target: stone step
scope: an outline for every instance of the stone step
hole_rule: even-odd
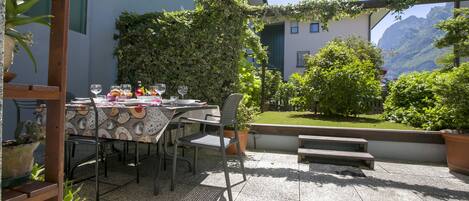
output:
[[[332,150],[313,149],[303,148],[298,148],[298,162],[301,162],[304,157],[306,156],[322,158],[335,159],[352,160],[365,161],[367,165],[368,165],[370,169],[374,169],[374,158],[371,154],[363,152],[340,151]]]

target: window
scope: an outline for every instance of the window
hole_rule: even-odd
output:
[[[311,23],[310,26],[310,33],[318,33],[320,32],[320,28],[319,23]]]
[[[70,30],[71,30],[84,34],[86,34],[87,12],[87,0],[71,0],[70,3],[70,11],[69,26]],[[47,15],[50,14],[51,0],[41,0],[26,13],[26,15],[31,16]]]
[[[291,34],[295,34],[299,33],[299,23],[296,21],[292,22],[291,22],[290,26],[291,26],[290,28]]]
[[[305,57],[310,54],[310,51],[298,51],[297,54],[297,67],[304,67],[306,66]]]

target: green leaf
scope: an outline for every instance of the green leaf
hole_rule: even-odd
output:
[[[25,0],[24,3],[21,4],[17,6],[17,12],[18,14],[22,14],[26,12],[32,8],[33,6],[39,2],[39,0]]]
[[[7,0],[6,3],[6,20],[8,21],[9,18],[14,18],[17,14],[17,9],[16,0]]]
[[[52,17],[51,15],[41,15],[43,16],[29,17],[17,17],[12,19],[7,22],[6,26],[14,27],[28,24],[33,23],[37,23],[42,24],[47,26],[51,26],[50,25],[45,19]]]
[[[32,53],[32,52],[29,47],[28,43],[25,40],[27,39],[20,33],[10,29],[6,31],[6,35],[13,37],[23,48],[26,52],[33,63],[34,65],[34,70],[37,74],[37,63]]]

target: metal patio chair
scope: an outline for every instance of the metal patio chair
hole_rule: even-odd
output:
[[[236,144],[238,157],[243,176],[243,180],[246,181],[246,176],[244,168],[243,158],[241,156],[236,116],[237,116],[237,110],[244,95],[237,93],[231,95],[226,99],[221,112],[221,116],[217,116],[207,115],[205,119],[200,119],[180,117],[178,125],[180,126],[183,122],[199,123],[203,125],[203,132],[179,138],[180,131],[178,133],[178,137],[175,142],[174,147],[174,151],[171,182],[171,190],[174,191],[174,184],[176,173],[177,151],[179,145],[184,145],[188,147],[194,147],[194,153],[193,164],[194,164],[193,171],[195,175],[197,167],[198,148],[205,148],[214,149],[220,151],[222,155],[223,165],[229,200],[232,201],[232,195],[229,174],[227,167],[226,150],[230,144]],[[235,132],[235,138],[230,138],[224,137],[224,127],[233,125]],[[218,135],[211,135],[206,132],[206,125],[218,127]],[[215,117],[216,120],[208,120],[208,116]]]

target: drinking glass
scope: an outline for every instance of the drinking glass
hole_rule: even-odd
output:
[[[91,84],[90,89],[91,92],[97,97],[98,94],[102,92],[102,85],[100,84]]]
[[[178,96],[170,96],[170,102],[171,106],[175,106],[178,99]]]
[[[158,83],[154,86],[156,87],[156,91],[158,94],[158,95],[162,97],[163,93],[164,94],[166,90],[166,85],[161,83]]]
[[[178,92],[182,97],[182,99],[184,99],[184,95],[187,94],[188,90],[188,87],[184,85],[180,85],[182,86],[178,86]]]
[[[151,86],[148,87],[148,88],[152,96],[156,96],[159,95],[158,91],[157,90],[157,86],[153,85]]]
[[[122,83],[121,88],[126,95],[130,93],[131,93],[132,89],[131,85],[129,84],[123,84]]]
[[[117,85],[112,85],[110,88],[111,91],[116,89],[120,91],[121,89],[121,87]]]

